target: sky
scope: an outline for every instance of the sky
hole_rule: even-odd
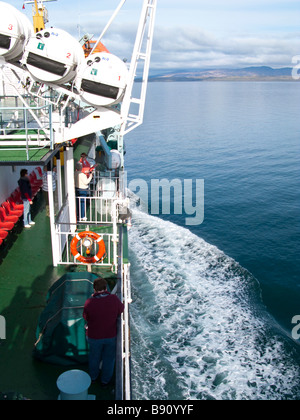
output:
[[[293,67],[292,58],[300,55],[300,0],[157,0],[157,9],[155,33],[151,63],[152,73],[182,69],[190,70],[218,68],[241,68],[250,66]],[[57,0],[46,5],[49,12],[51,25],[67,31],[77,38],[86,33],[94,34],[97,39],[108,20],[121,1],[119,0]],[[123,8],[104,39],[104,43],[111,52],[130,61],[131,53],[143,0],[127,0]],[[12,0],[8,2],[22,11],[23,0]],[[31,20],[31,6],[26,5],[24,12]]]

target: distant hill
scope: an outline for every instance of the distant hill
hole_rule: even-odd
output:
[[[292,74],[292,68],[285,68],[275,69],[265,66],[259,67],[248,67],[240,69],[217,69],[195,70],[177,70],[150,76],[149,81],[218,81],[222,80],[233,81],[273,81],[277,80],[282,81],[293,81]]]

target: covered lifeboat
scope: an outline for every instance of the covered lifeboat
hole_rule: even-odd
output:
[[[78,66],[84,61],[84,52],[79,42],[64,30],[51,28],[40,31],[31,38],[26,47],[23,62],[34,79],[42,82],[62,85],[70,82],[75,79],[78,70]]]
[[[1,56],[8,62],[16,62],[21,59],[26,44],[34,32],[33,27],[28,18],[11,5],[4,2],[0,2],[0,58]]]
[[[128,70],[126,64],[116,56],[106,51],[105,51],[92,54],[85,58],[85,61],[81,64],[75,81],[75,85],[83,101],[94,106],[106,106],[119,103],[122,99],[126,88],[128,77]]]

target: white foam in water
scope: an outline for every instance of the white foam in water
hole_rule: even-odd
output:
[[[132,268],[131,272],[134,301],[131,306],[132,326],[132,353],[133,391],[135,399],[299,399],[299,366],[294,359],[285,339],[277,331],[260,302],[259,287],[253,276],[215,247],[207,243],[186,229],[134,209],[133,214],[133,225],[129,237]]]

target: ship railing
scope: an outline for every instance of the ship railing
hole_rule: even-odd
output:
[[[116,193],[119,189],[120,177],[115,176],[113,171],[107,171],[105,172],[96,170],[94,171],[92,180],[90,184],[90,195],[99,197],[103,196],[107,198],[112,198],[116,197]]]
[[[18,147],[26,147],[26,149],[49,147],[53,149],[54,142],[52,126],[52,105],[47,104],[39,105],[34,102],[31,104],[27,104],[26,101],[21,105],[19,100],[20,98],[13,97],[11,98],[0,98],[0,145],[7,148],[7,150]]]
[[[88,197],[76,195],[77,206],[78,212],[78,223],[83,222],[87,224],[113,224],[113,217],[112,213],[115,200],[114,198]],[[118,218],[118,208],[116,217]]]
[[[89,190],[85,191],[76,190],[77,219],[80,222],[107,224],[114,223],[114,216],[118,219],[119,215],[118,206],[114,207],[115,202],[120,199],[119,184],[120,182],[119,177],[114,176],[112,172],[107,172],[95,171],[89,187]]]
[[[115,394],[116,400],[131,400],[131,361],[130,338],[130,316],[129,309],[131,302],[132,304],[130,281],[130,264],[124,263],[121,249],[122,239],[122,230],[120,227],[119,234],[120,238],[118,254],[119,254],[118,265],[118,283],[117,294],[123,303],[124,305],[124,310],[121,316],[118,320],[117,348],[116,363],[116,390]]]
[[[82,204],[86,210],[84,220],[79,218],[75,223],[71,223],[69,200],[67,196],[64,204],[60,209],[53,223],[54,230],[52,236],[54,265],[65,264],[81,264],[74,257],[70,251],[71,242],[77,232],[84,231],[92,231],[102,236],[105,244],[106,252],[106,256],[101,263],[95,263],[105,266],[116,267],[118,258],[117,245],[119,238],[117,226],[119,215],[119,205],[120,200],[112,199],[107,199],[99,197],[77,197],[78,202],[77,206],[79,213]],[[80,202],[81,199],[85,199],[83,203]]]
[[[132,302],[131,294],[130,271],[129,264],[123,264],[123,295],[124,311],[122,316],[123,320],[123,343],[124,377],[124,400],[131,400],[131,361],[130,338],[130,321],[129,306]]]
[[[59,245],[58,253],[59,257],[57,263],[60,265],[67,265],[71,264],[82,265],[86,266],[86,263],[78,261],[72,253],[70,249],[71,243],[74,238],[75,234],[72,230],[67,230],[65,225],[56,224],[56,234],[59,239],[58,243]],[[105,256],[102,261],[92,264],[94,265],[106,267],[112,267],[114,263],[114,242],[115,238],[113,233],[99,232],[99,234],[102,238],[105,244],[105,248],[106,252]],[[84,248],[81,243],[81,250],[79,247],[78,251],[80,255],[84,255]],[[93,244],[94,249],[91,249],[91,253],[97,254],[96,243]],[[85,227],[82,231],[87,229],[87,230],[91,229]],[[80,232],[80,230],[77,230],[76,233]],[[116,239],[118,240],[118,236]]]

